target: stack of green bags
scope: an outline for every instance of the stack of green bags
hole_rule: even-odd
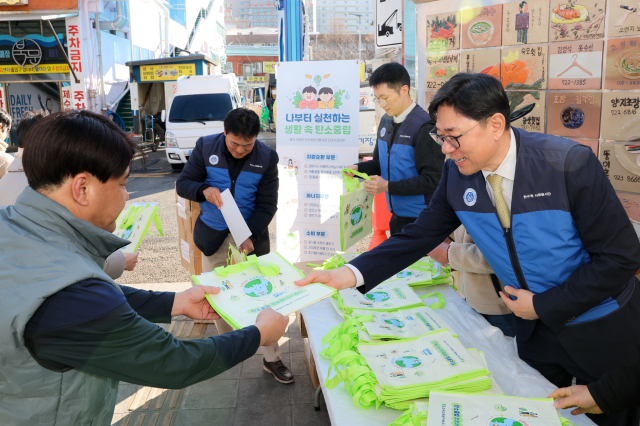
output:
[[[477,392],[491,388],[492,384],[489,372],[481,360],[469,353],[465,347],[445,329],[421,337],[397,341],[375,342],[360,342],[354,350],[346,350],[334,355],[329,370],[329,376],[334,368],[337,374],[332,378],[328,378],[325,384],[330,390],[344,381],[345,388],[352,396],[355,405],[367,408],[374,405],[378,407],[383,403],[394,408],[405,402],[428,397],[431,391]]]
[[[323,337],[322,342],[324,348],[319,354],[328,358],[332,358],[338,353],[348,350],[354,350],[360,342],[373,342],[385,340],[400,340],[418,337],[436,331],[447,329],[456,338],[456,332],[433,310],[443,308],[446,302],[440,293],[431,293],[420,297],[424,298],[434,296],[438,298],[438,302],[433,303],[429,306],[424,305],[394,312],[384,312],[354,309],[346,318],[344,322],[335,327]]]

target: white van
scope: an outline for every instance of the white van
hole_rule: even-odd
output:
[[[188,160],[199,137],[224,132],[223,120],[228,112],[241,106],[240,95],[235,74],[225,74],[223,75],[189,76],[181,76],[177,81],[175,94],[171,101],[168,111],[162,111],[162,120],[166,122],[166,132],[165,136],[167,160],[174,169],[181,169]]]

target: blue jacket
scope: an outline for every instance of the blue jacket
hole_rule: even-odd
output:
[[[378,132],[377,149],[382,177],[389,182],[410,179],[420,176],[416,168],[415,149],[418,138],[418,134],[423,125],[431,120],[429,116],[421,107],[417,106],[409,113],[394,135],[393,118],[386,115],[381,119]],[[432,194],[426,194],[412,195],[390,195],[388,190],[385,194],[390,211],[399,216],[413,218],[417,217],[421,210],[425,208]]]
[[[446,162],[440,184],[428,208],[422,211],[416,222],[371,252],[360,256],[352,262],[363,274],[367,291],[385,279],[427,254],[463,223],[497,275],[505,285],[528,289],[534,293],[534,307],[539,318],[553,330],[559,333],[566,326],[602,318],[626,305],[635,287],[635,275],[640,267],[640,246],[632,226],[601,166],[590,149],[563,138],[514,129],[517,143],[517,162],[512,202],[512,228],[506,231],[500,226],[495,209],[490,201],[482,172],[468,176],[462,175],[453,161]],[[525,340],[531,335],[535,322],[520,320],[518,326],[518,338]]]
[[[200,202],[201,212],[194,229],[194,243],[207,257],[216,252],[229,231],[222,215],[216,206],[207,201],[202,192],[209,187],[219,188],[220,192],[230,189],[243,216],[251,231],[256,255],[267,254],[269,239],[267,229],[277,209],[278,176],[277,167],[278,157],[275,151],[258,140],[250,154],[241,159],[233,159],[226,147],[224,133],[199,138],[188,162],[176,183],[177,194],[189,200]],[[267,250],[258,250],[257,242]]]

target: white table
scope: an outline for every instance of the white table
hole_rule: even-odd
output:
[[[490,325],[483,317],[468,306],[464,300],[448,284],[415,289],[419,295],[435,291],[442,293],[447,303],[445,307],[437,312],[457,333],[461,342],[466,347],[484,351],[490,371],[499,385],[507,395],[525,397],[546,397],[556,388],[538,372],[519,359],[514,338],[505,337],[500,330]],[[321,339],[335,326],[343,321],[331,304],[330,300],[326,299],[302,310],[312,352],[315,360],[323,394],[331,421],[333,426],[346,425],[385,426],[394,421],[402,413],[383,406],[378,410],[374,408],[364,409],[353,405],[352,398],[344,388],[342,384],[333,389],[324,388],[330,362],[318,354],[322,347]],[[562,410],[562,415],[580,426],[596,426],[586,415],[572,416],[569,410]],[[430,303],[428,298],[425,303]]]

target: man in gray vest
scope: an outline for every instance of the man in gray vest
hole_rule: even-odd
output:
[[[181,293],[151,292],[118,285],[101,269],[106,257],[130,242],[112,235],[116,219],[128,198],[126,187],[130,164],[137,147],[109,118],[86,111],[57,112],[38,121],[28,134],[22,163],[29,183],[14,205],[0,208],[0,315],[4,326],[0,333],[0,424],[4,426],[61,426],[78,425],[107,426],[111,424],[119,381],[161,388],[182,388],[215,376],[252,356],[260,346],[273,345],[284,333],[288,319],[269,308],[260,313],[254,326],[206,339],[180,341],[152,322],[169,322],[172,316],[183,315],[196,319],[219,319],[204,295],[220,292],[216,287],[197,286]]]
[[[389,225],[391,234],[400,233],[405,225],[414,222],[419,214],[428,204],[441,178],[444,156],[440,148],[429,135],[435,124],[426,112],[412,100],[409,94],[410,86],[410,77],[406,69],[398,63],[388,63],[377,68],[371,76],[369,82],[374,91],[374,100],[386,113],[382,118],[379,125],[376,145],[373,154],[373,160],[359,163],[349,168],[374,176],[374,180],[365,181],[365,189],[372,194],[385,193],[389,210],[392,214]]]

